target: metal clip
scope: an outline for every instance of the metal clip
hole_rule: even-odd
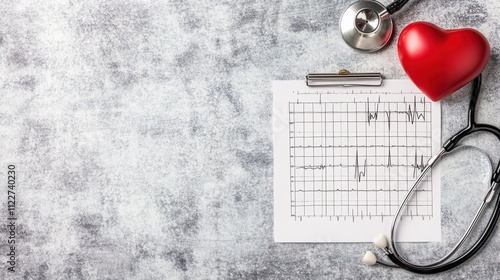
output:
[[[381,86],[383,81],[383,76],[379,73],[351,73],[347,70],[343,69],[345,70],[340,70],[337,74],[333,73],[318,73],[308,74],[306,77],[306,82],[307,86]]]

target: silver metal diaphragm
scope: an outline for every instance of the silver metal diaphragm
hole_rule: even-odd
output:
[[[357,1],[350,5],[343,13],[340,20],[340,28],[343,39],[349,46],[357,50],[365,52],[373,52],[378,50],[384,46],[389,40],[392,34],[393,28],[393,23],[390,15],[385,6],[378,2],[374,1]]]

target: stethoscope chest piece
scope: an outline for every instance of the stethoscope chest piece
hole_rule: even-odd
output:
[[[385,6],[375,1],[359,1],[354,3],[345,10],[340,20],[340,28],[343,39],[348,45],[357,50],[365,52],[371,52],[376,51],[383,47],[389,40],[391,36],[393,28],[393,23],[390,15]]]

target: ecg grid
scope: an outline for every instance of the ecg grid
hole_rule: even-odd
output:
[[[330,217],[330,219],[363,218],[393,216],[402,200],[415,180],[419,176],[432,152],[431,102],[422,95],[400,95],[397,101],[381,99],[381,94],[364,98],[353,97],[352,101],[330,102],[297,100],[289,103],[288,113],[289,123],[290,192],[291,216],[301,220],[308,217]],[[432,217],[433,211],[432,181],[428,175],[420,185],[416,193],[408,203],[403,215],[414,217]]]

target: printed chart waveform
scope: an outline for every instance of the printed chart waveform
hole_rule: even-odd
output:
[[[421,95],[402,95],[396,100],[385,101],[378,95],[361,98],[353,97],[352,101],[327,102],[319,100],[305,101],[298,99],[288,103],[290,183],[290,216],[300,219],[311,217],[328,217],[332,219],[341,219],[357,217],[366,218],[392,216],[414,181],[421,173],[427,160],[432,154],[431,102]],[[433,215],[432,181],[426,177],[414,196],[409,202],[403,215],[426,218]]]

